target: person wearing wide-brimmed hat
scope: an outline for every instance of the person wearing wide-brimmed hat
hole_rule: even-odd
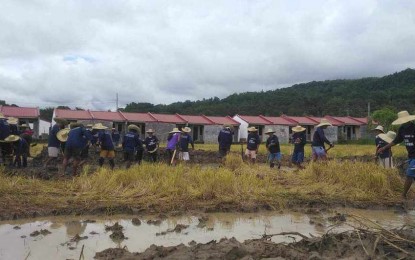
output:
[[[15,157],[12,164],[15,168],[17,166],[18,168],[23,167],[27,167],[28,147],[29,146],[25,139],[17,135],[9,135],[8,137],[4,139],[5,142],[10,143],[11,143],[13,147],[13,153]]]
[[[145,132],[149,135],[145,138],[144,143],[146,147],[146,150],[151,162],[157,162],[158,152],[157,152],[159,145],[159,141],[155,134],[153,129],[149,129]]]
[[[63,168],[63,176],[66,172],[67,166],[69,162],[69,159],[73,158],[72,166],[73,168],[73,176],[77,176],[77,171],[82,158],[81,157],[82,150],[84,149],[85,145],[89,143],[89,137],[86,132],[84,125],[80,123],[71,123],[70,128],[66,142],[65,147],[64,153]]]
[[[93,130],[97,130],[98,132],[97,145],[101,147],[99,162],[99,166],[102,167],[106,158],[109,158],[108,159],[111,169],[114,169],[115,165],[114,159],[115,157],[115,149],[112,138],[111,133],[111,131],[105,126],[101,123],[96,123],[92,128]]]
[[[406,180],[404,186],[403,198],[406,198],[408,192],[412,184],[415,177],[415,125],[414,123],[415,119],[415,115],[411,115],[406,111],[402,111],[398,113],[398,119],[393,122],[392,121],[392,125],[400,125],[398,131],[394,140],[382,148],[378,149],[378,154],[382,153],[386,150],[399,143],[404,142],[407,150],[408,156],[408,160],[409,164],[406,173]]]
[[[259,147],[260,143],[260,138],[257,132],[259,130],[254,127],[250,127],[246,130],[248,130],[247,143],[247,147],[245,153],[245,154],[249,160],[253,163],[255,163]]]
[[[327,158],[326,154],[325,143],[332,147],[335,145],[327,139],[325,135],[324,130],[328,127],[333,125],[326,119],[324,117],[316,127],[316,129],[313,135],[312,144],[312,153],[313,161],[315,161],[318,159],[326,160]]]
[[[7,119],[1,112],[0,114],[0,161],[1,159],[0,163],[6,164],[6,157],[10,155],[12,152],[12,147],[10,143],[4,142],[3,142],[5,138],[7,138],[10,134],[10,129],[8,121],[7,123]]]
[[[233,132],[230,125],[227,125],[225,124],[218,134],[219,152],[219,156],[222,158],[226,157],[226,156],[230,151],[232,143],[233,137]]]
[[[385,168],[391,168],[393,167],[392,154],[391,148],[390,148],[380,153],[376,153],[379,160],[378,161],[379,165],[384,167]],[[386,134],[384,133],[379,134],[376,139],[377,149],[378,150],[383,147],[390,143],[395,139],[396,135],[396,133],[392,131],[388,131]]]
[[[127,127],[128,131],[124,136],[123,139],[122,145],[124,153],[124,160],[126,163],[126,169],[130,168],[135,158],[135,154],[139,148],[140,146],[142,149],[142,142],[139,137],[138,133],[140,132],[140,128],[137,126],[133,124],[132,124]]]
[[[303,168],[301,164],[304,162],[304,147],[306,144],[306,128],[303,127],[299,125],[296,126],[291,128],[292,132],[293,132],[292,136],[291,141],[294,145],[294,149],[292,155],[291,161],[299,168]]]
[[[10,135],[20,135],[21,133],[18,128],[18,119],[13,117],[9,117],[7,120],[7,121],[9,124],[10,131]]]
[[[181,161],[185,161],[185,162],[190,160],[189,149],[189,144],[191,144],[192,148],[193,151],[194,149],[194,142],[192,138],[189,134],[191,132],[191,128],[187,127],[183,127],[185,128],[182,128],[182,133],[180,136],[179,144],[180,148],[179,154],[179,158]]]
[[[48,159],[45,161],[44,166],[48,166],[50,162],[57,159],[61,147],[61,143],[57,137],[58,132],[63,129],[65,128],[65,126],[69,123],[64,119],[54,118],[55,124],[49,129],[48,142]]]
[[[166,150],[169,156],[169,164],[171,164],[174,162],[174,158],[178,147],[177,147],[179,143],[181,132],[178,128],[173,128],[173,129],[169,134],[167,138],[167,145]]]
[[[112,128],[112,131],[111,136],[113,141],[114,147],[117,147],[119,144],[121,139],[121,135],[119,131],[115,128]]]
[[[273,129],[269,129],[264,133],[268,135],[268,137],[266,141],[266,147],[269,153],[268,156],[268,161],[270,164],[270,168],[274,168],[275,164],[276,161],[279,170],[281,166],[281,153],[279,141],[278,137],[275,135],[275,131]]]

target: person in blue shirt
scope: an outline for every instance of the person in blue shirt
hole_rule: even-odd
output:
[[[291,140],[291,141],[294,145],[294,148],[291,160],[300,170],[304,167],[301,165],[304,161],[304,147],[306,144],[306,133],[305,130],[307,129],[299,125],[298,125],[292,128],[292,130],[293,134]]]
[[[98,130],[98,134],[97,145],[101,147],[99,162],[100,167],[102,167],[106,158],[109,158],[108,159],[111,169],[114,169],[115,165],[114,158],[115,158],[115,154],[114,145],[113,143],[111,131],[105,126],[101,124],[103,123],[97,123],[91,128],[97,130]]]
[[[378,155],[389,149],[393,146],[400,143],[404,142],[408,155],[408,167],[406,171],[406,178],[404,186],[404,190],[402,195],[405,200],[407,198],[407,194],[412,184],[415,177],[415,122],[415,115],[411,115],[406,111],[402,111],[398,113],[398,119],[393,122],[392,121],[392,125],[400,125],[398,132],[394,140],[385,146],[378,149]]]
[[[188,134],[191,132],[191,128],[187,127],[184,127],[182,130],[182,134],[180,135],[179,146],[180,151],[179,152],[179,160],[186,162],[190,160],[189,151],[189,144],[191,144],[192,148],[193,151],[194,149],[194,143],[192,137]]]
[[[259,130],[254,127],[249,127],[248,130],[247,143],[247,147],[245,153],[246,156],[250,162],[254,164],[256,161],[256,159],[260,143],[260,138],[257,132]]]
[[[320,123],[316,127],[316,129],[313,135],[312,146],[312,155],[313,161],[317,161],[318,159],[322,160],[326,160],[327,159],[327,155],[325,147],[325,143],[329,145],[330,147],[334,147],[334,144],[327,139],[325,135],[324,131],[328,126],[332,126],[332,125],[328,120],[323,118]]]
[[[393,168],[392,154],[392,150],[390,149],[384,150],[383,152],[379,153],[378,152],[379,149],[385,146],[390,143],[395,139],[396,135],[396,133],[392,131],[388,131],[386,134],[382,133],[376,136],[375,141],[377,149],[376,153],[378,160],[379,165],[385,168]]]
[[[5,142],[1,142],[2,141],[10,135],[10,128],[6,118],[2,113],[0,113],[0,160],[1,158],[0,165],[2,162],[5,166],[7,156],[9,156],[12,152],[12,147],[10,143]]]
[[[225,124],[219,133],[218,137],[219,149],[219,156],[222,158],[226,157],[226,156],[230,151],[232,143],[233,137],[233,131],[232,131],[230,126]]]
[[[127,169],[131,167],[132,162],[134,161],[135,153],[140,145],[142,148],[142,143],[137,133],[141,130],[138,126],[134,125],[129,125],[128,128],[128,132],[124,135],[123,140],[122,146],[124,151],[124,161],[127,163],[126,166]]]
[[[145,138],[144,143],[146,147],[146,150],[149,156],[151,162],[157,162],[158,152],[159,142],[158,138],[154,135],[154,131],[153,129],[149,129],[145,132],[149,135]]]
[[[92,130],[91,127],[93,126],[88,126],[87,124],[87,127],[85,129],[85,134],[83,140],[83,148],[81,152],[81,160],[80,165],[81,167],[87,163],[89,156],[89,149],[91,145],[93,138]]]
[[[66,172],[67,167],[70,158],[73,158],[72,166],[73,168],[73,176],[76,176],[80,161],[81,161],[81,153],[83,148],[84,148],[87,137],[86,131],[83,124],[77,123],[70,123],[70,129],[66,143],[65,147],[63,165],[63,174],[67,173]]]
[[[120,133],[114,128],[112,128],[112,136],[111,136],[113,141],[114,147],[117,147],[119,145],[121,137]]]
[[[269,136],[267,139],[266,143],[266,147],[269,153],[268,156],[268,161],[270,164],[270,168],[274,168],[275,164],[274,162],[276,161],[278,166],[279,170],[281,166],[281,154],[279,140],[277,136],[275,135],[275,131],[271,129],[269,129],[264,133]]]
[[[17,167],[19,168],[23,166],[23,167],[27,167],[27,163],[28,151],[29,148],[28,144],[25,139],[17,135],[9,135],[4,141],[8,143],[12,143],[13,151],[13,153],[15,157],[13,161],[13,167]]]
[[[63,119],[55,118],[54,120],[56,123],[49,129],[48,144],[48,158],[45,162],[44,167],[48,166],[50,162],[56,160],[59,154],[61,146],[61,142],[57,139],[57,134],[62,128],[63,130],[68,123],[65,119]]]
[[[10,135],[20,135],[21,133],[21,132],[18,128],[18,120],[17,118],[9,117],[7,121],[9,124],[10,131]]]

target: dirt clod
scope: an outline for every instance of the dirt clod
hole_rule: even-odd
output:
[[[159,219],[155,219],[157,220],[149,220],[148,219],[147,224],[152,225],[156,225],[156,226],[160,225],[162,221]]]
[[[49,234],[51,234],[51,232],[49,230],[45,229],[41,229],[39,232],[38,230],[31,233],[30,235],[31,237],[35,237],[41,235],[45,236]]]
[[[141,224],[141,220],[138,218],[133,218],[132,220],[132,224],[136,226],[142,225]]]
[[[19,226],[14,226],[13,229],[16,230],[20,230],[22,228]]]
[[[345,222],[346,220],[346,216],[345,214],[335,213],[337,214],[331,217],[328,217],[328,220],[332,222]]]
[[[75,235],[70,241],[71,242],[78,242],[82,240],[88,239],[88,236],[82,236],[84,237],[79,236],[79,234]]]
[[[105,231],[113,231],[113,232],[117,231],[121,231],[123,230],[123,226],[121,225],[117,222],[112,226],[109,226],[105,225]]]
[[[126,239],[126,238],[123,232],[121,231],[123,230],[115,230],[110,236],[111,239],[119,241]]]

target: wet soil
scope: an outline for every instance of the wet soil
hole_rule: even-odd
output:
[[[214,240],[204,244],[192,242],[187,245],[182,244],[168,247],[152,245],[142,253],[131,253],[126,249],[112,248],[96,253],[95,259],[105,260],[110,259],[134,259],[138,260],[151,259],[201,259],[242,259],[246,260],[251,259],[341,259],[413,259],[415,256],[415,231],[414,227],[401,229],[372,231],[373,230],[359,229],[334,234],[328,233],[320,237],[308,237],[296,232],[284,232],[279,234],[265,235],[260,239],[253,239],[240,242],[233,238],[228,239],[224,238],[217,242]],[[292,236],[302,240],[298,242],[288,243],[275,243],[270,240],[271,237],[278,235]]]

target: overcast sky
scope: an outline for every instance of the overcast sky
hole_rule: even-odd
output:
[[[221,98],[236,92],[269,90],[315,80],[380,76],[415,67],[415,0],[382,1],[368,0],[345,1],[315,0],[260,1],[248,0],[187,0],[144,1],[134,0],[64,0],[1,0],[0,15],[0,99],[23,106],[46,106],[65,105],[96,109],[115,109],[115,93],[119,93],[120,106],[133,102],[169,103],[177,101],[194,100],[217,96]]]

